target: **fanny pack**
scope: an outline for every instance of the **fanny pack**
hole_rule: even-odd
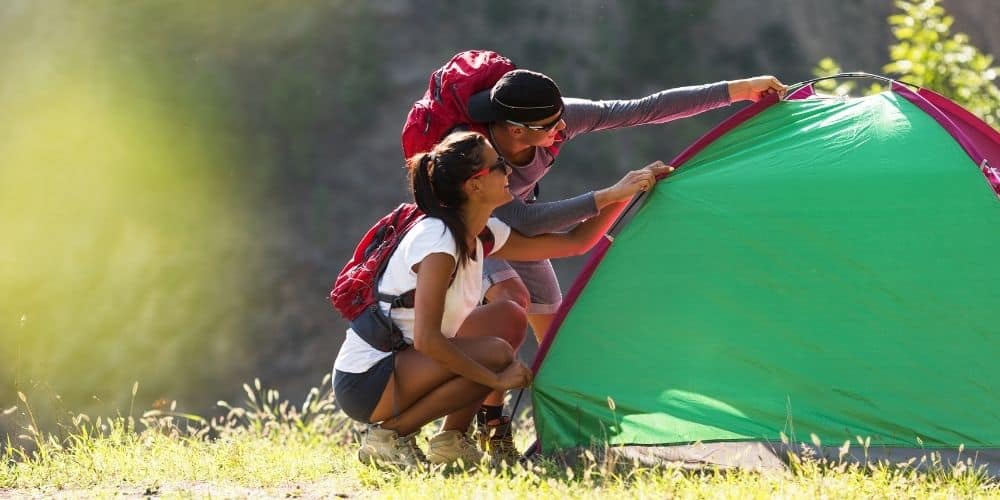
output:
[[[389,317],[382,313],[380,305],[376,302],[363,310],[350,324],[353,331],[375,349],[385,352],[393,352],[405,350],[411,346],[401,330]],[[413,291],[390,300],[390,314],[393,306],[413,308]],[[406,297],[410,299],[406,303]]]

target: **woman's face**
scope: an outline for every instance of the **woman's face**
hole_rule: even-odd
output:
[[[483,201],[495,207],[501,206],[512,200],[514,196],[510,193],[508,177],[512,170],[510,166],[500,157],[492,146],[487,143],[483,148],[481,156],[483,160],[483,167],[470,177],[470,181],[478,182],[480,191]]]

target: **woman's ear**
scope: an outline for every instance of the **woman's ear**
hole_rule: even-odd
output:
[[[463,189],[467,198],[471,198],[473,195],[477,195],[481,190],[481,185],[479,177],[474,179],[470,179],[465,182],[463,186]]]

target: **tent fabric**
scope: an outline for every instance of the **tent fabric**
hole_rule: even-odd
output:
[[[681,169],[660,183],[571,290],[540,353],[533,390],[536,428],[543,452],[556,452],[594,446],[665,448],[711,463],[726,450],[780,449],[783,436],[833,447],[870,436],[872,447],[888,452],[954,452],[961,446],[985,457],[1000,454],[1000,333],[1000,269],[994,262],[1000,243],[1000,200],[988,175],[954,134],[964,135],[979,154],[995,155],[997,141],[956,107],[940,112],[961,125],[949,130],[899,91],[854,99],[802,99],[760,103],[686,150]],[[706,455],[695,450],[713,442],[717,449]]]
[[[1000,197],[1000,133],[955,103],[932,91],[925,89],[920,89],[918,94],[936,108],[951,121],[959,134],[963,135],[976,151],[971,155],[981,168],[996,193]]]
[[[995,167],[1000,167],[1000,133],[966,110],[941,95],[927,89],[920,89],[917,94],[927,100],[930,104],[938,109],[953,122],[958,129],[974,146],[981,156],[972,158],[978,163],[984,158]]]
[[[987,130],[994,132],[994,136],[998,135],[984,123],[965,112],[966,116],[962,116],[962,109],[941,96],[922,88],[920,93],[914,92],[901,84],[895,82],[894,90],[931,116],[948,132],[952,135],[974,162],[981,166],[981,170],[996,194],[1000,197],[1000,177],[995,169],[989,167],[992,159],[999,144],[996,137],[983,137],[982,133]],[[935,106],[931,101],[935,96],[940,98],[939,106]],[[976,127],[966,119],[971,118],[982,126]],[[987,155],[979,148],[983,148],[994,153],[993,155]]]

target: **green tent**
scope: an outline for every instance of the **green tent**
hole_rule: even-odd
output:
[[[781,466],[789,451],[804,444],[834,458],[847,440],[854,455],[901,461],[934,451],[949,459],[972,457],[995,473],[1000,465],[1000,176],[1000,134],[952,102],[932,92],[893,82],[889,91],[862,98],[820,98],[806,84],[783,100],[771,99],[744,109],[697,142],[672,163],[680,168],[633,208],[595,253],[573,287],[538,353],[533,397],[537,437],[544,453],[592,448],[646,461],[675,461],[750,467]],[[857,442],[870,439],[867,454]]]

